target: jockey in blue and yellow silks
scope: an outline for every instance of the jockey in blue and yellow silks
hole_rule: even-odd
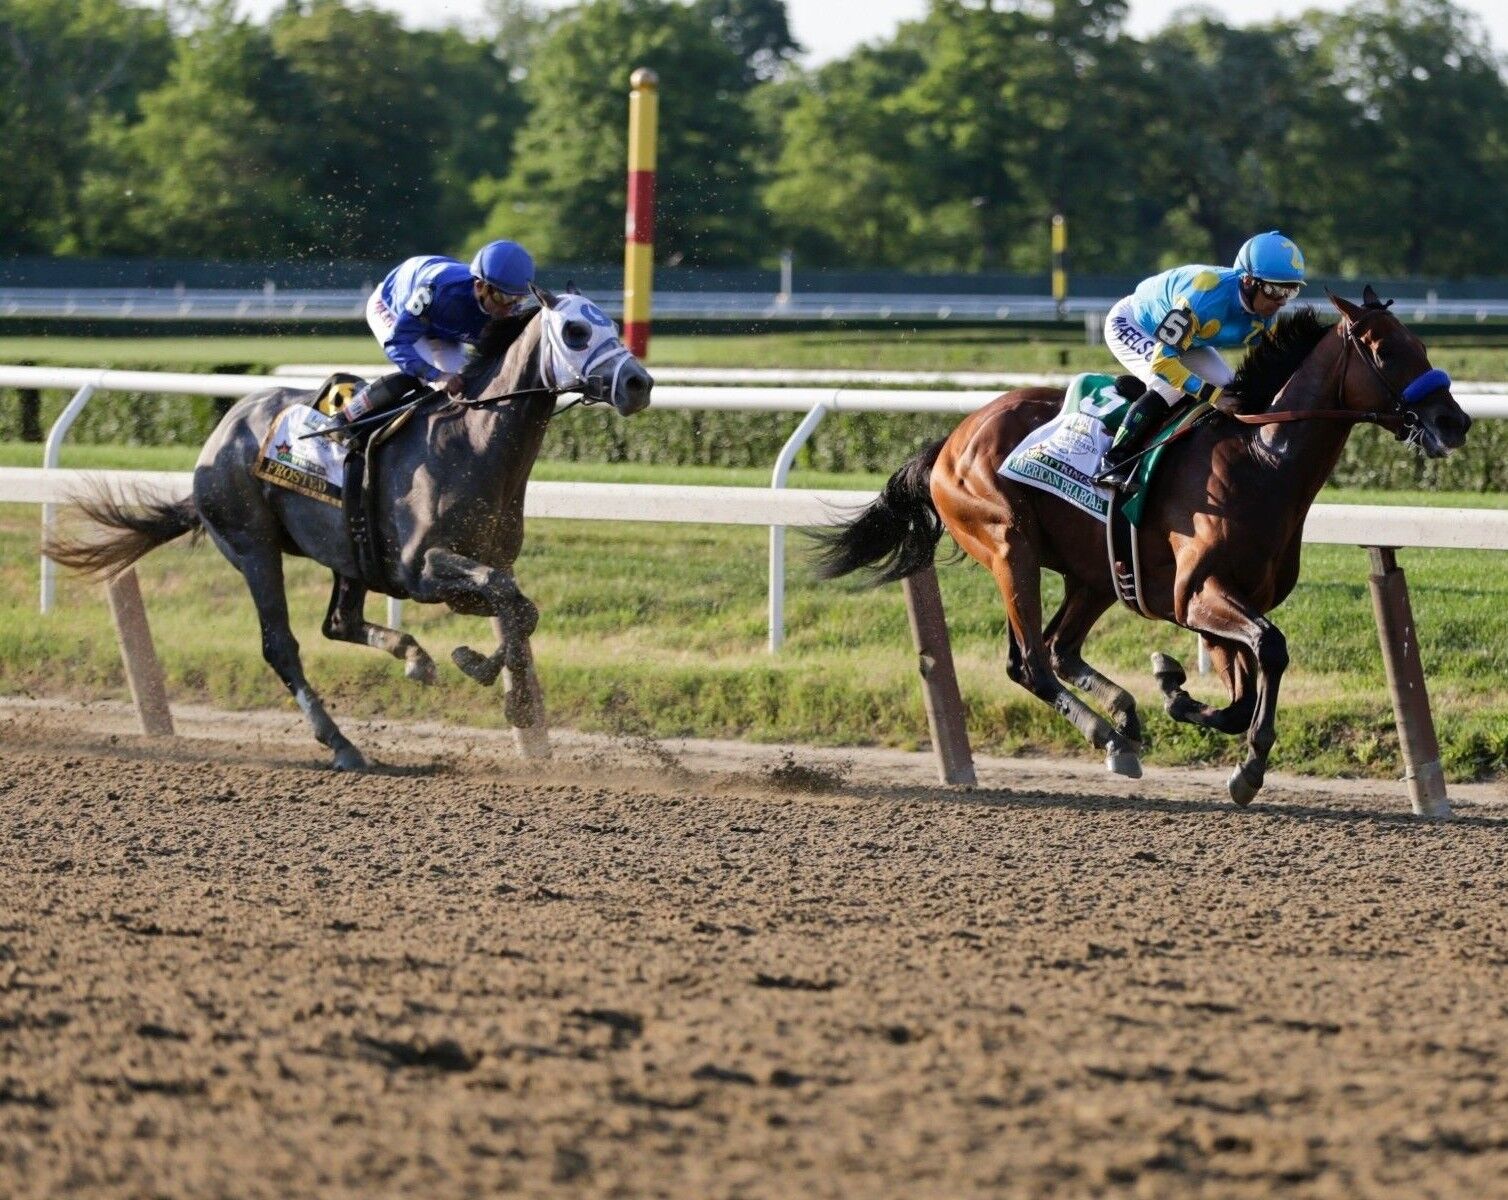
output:
[[[1249,346],[1271,330],[1280,309],[1298,292],[1305,279],[1305,260],[1296,243],[1275,230],[1252,237],[1240,248],[1232,268],[1196,265],[1174,268],[1147,279],[1109,311],[1105,326],[1105,341],[1122,365],[1146,385],[1147,391],[1128,410],[1098,478],[1110,486],[1123,487],[1134,472],[1134,458],[1171,408],[1189,398],[1223,409],[1222,391],[1234,376],[1218,349]]]

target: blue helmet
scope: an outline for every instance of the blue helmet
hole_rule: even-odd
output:
[[[1305,278],[1305,261],[1302,252],[1292,240],[1274,229],[1254,236],[1244,243],[1236,257],[1234,266],[1245,274],[1267,282],[1302,284]]]
[[[497,240],[484,245],[476,254],[469,265],[471,275],[504,293],[517,296],[527,293],[535,275],[533,258],[518,243],[508,240]]]

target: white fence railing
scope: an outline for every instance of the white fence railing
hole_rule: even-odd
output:
[[[804,415],[782,448],[772,471],[771,489],[783,489],[796,456],[829,412],[969,413],[998,396],[1000,387],[1063,381],[1064,376],[1019,374],[993,376],[997,386],[983,390],[878,390],[858,388],[785,386],[737,387],[705,385],[657,386],[652,405],[661,410],[741,411],[799,413]],[[96,391],[124,391],[238,397],[268,386],[313,388],[329,373],[322,367],[308,375],[253,376],[0,366],[0,387],[77,389],[50,429],[44,447],[44,468],[57,468],[66,435]],[[785,522],[769,525],[769,650],[778,652],[784,639]],[[1458,385],[1456,389],[1464,408],[1475,418],[1508,418],[1508,384]],[[43,613],[50,609],[55,591],[55,566],[44,557],[40,565],[40,602]],[[388,600],[388,623],[395,626],[401,622],[401,601]],[[45,535],[56,518],[55,504],[44,503],[42,522]],[[800,372],[770,372],[771,377],[800,377]],[[1471,387],[1497,389],[1486,393],[1468,392]]]
[[[1315,505],[1303,529],[1305,542],[1366,546],[1372,555],[1374,608],[1405,760],[1405,776],[1416,812],[1436,817],[1450,814],[1405,582],[1392,553],[1401,546],[1508,551],[1508,510],[1370,506]],[[876,496],[868,491],[768,489],[723,487],[535,482],[526,492],[525,515],[536,518],[711,524],[824,526],[835,524]],[[28,468],[0,468],[0,502],[58,504],[89,478],[102,478],[114,484],[134,483],[164,495],[183,495],[193,486],[191,473],[97,472]],[[112,590],[111,603],[136,612],[138,625],[146,626],[139,596],[118,598]],[[946,779],[964,778],[947,765],[937,724],[933,726]],[[128,661],[134,695],[150,686]],[[943,649],[951,663],[943,625]],[[157,719],[171,729],[164,711]],[[139,704],[148,728],[147,707]]]
[[[1073,373],[1053,372],[938,371],[807,368],[744,368],[672,366],[652,364],[652,373],[658,384],[688,384],[722,386],[833,386],[847,389],[902,387],[927,390],[964,389],[1008,389],[1033,386],[1064,386],[1075,377]],[[371,378],[398,369],[390,362],[373,362],[354,364],[283,364],[272,369],[272,376],[305,378],[343,372]],[[1452,390],[1457,396],[1508,395],[1508,381],[1486,382],[1456,381]],[[1114,374],[1114,365],[1107,360],[1101,369]]]

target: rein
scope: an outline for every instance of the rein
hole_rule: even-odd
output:
[[[1342,336],[1343,348],[1337,393],[1344,395],[1346,375],[1354,349],[1357,357],[1366,365],[1393,403],[1392,409],[1382,411],[1341,409],[1272,411],[1252,414],[1226,414],[1238,422],[1251,426],[1291,423],[1308,420],[1331,420],[1374,424],[1392,431],[1401,439],[1418,425],[1418,417],[1411,407],[1430,393],[1450,386],[1450,377],[1442,370],[1431,368],[1400,390],[1388,380],[1372,356],[1361,346],[1357,335],[1360,322],[1347,319]]]

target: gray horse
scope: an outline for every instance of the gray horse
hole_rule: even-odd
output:
[[[451,655],[459,669],[485,686],[504,676],[505,710],[523,753],[546,753],[542,702],[529,642],[539,610],[520,590],[512,570],[523,540],[523,505],[527,480],[560,395],[577,391],[587,400],[607,400],[625,417],[648,406],[654,381],[622,343],[611,320],[574,289],[559,297],[537,288],[541,307],[535,315],[493,322],[467,372],[463,398],[447,405],[439,398],[418,410],[381,448],[376,478],[374,537],[391,590],[424,603],[444,603],[457,613],[491,617],[499,644],[491,656],[460,646]],[[366,769],[366,757],[338,728],[305,676],[287,612],[282,555],[305,555],[332,569],[335,584],[322,629],[327,638],[377,647],[404,661],[407,677],[426,684],[435,681],[435,662],[410,634],[368,622],[363,615],[366,590],[341,508],[253,478],[252,468],[279,413],[312,395],[280,387],[246,396],[228,412],[200,451],[191,496],[169,501],[115,494],[99,486],[74,499],[89,518],[115,532],[102,540],[55,539],[44,549],[51,558],[86,575],[117,575],[150,550],[188,533],[206,533],[246,581],[259,616],[264,656],[304,712],[318,741],[333,750],[336,770]]]

